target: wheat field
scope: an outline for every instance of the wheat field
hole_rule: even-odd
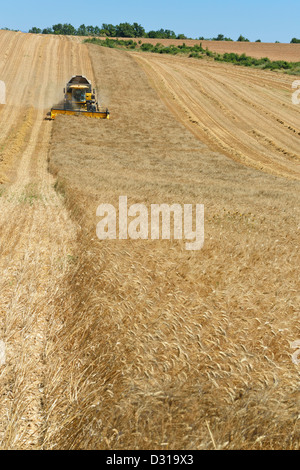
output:
[[[29,76],[20,90],[20,99],[28,98],[28,106],[0,109],[1,144],[9,134],[16,137],[2,149],[1,224],[1,318],[0,339],[6,347],[6,363],[0,366],[0,448],[5,449],[162,449],[166,450],[191,449],[299,449],[299,365],[293,364],[291,343],[299,339],[299,150],[297,137],[300,131],[299,112],[291,105],[287,78],[281,74],[239,69],[222,64],[212,66],[210,61],[188,62],[183,58],[161,58],[85,45],[60,37],[43,38],[1,31],[3,63],[9,55],[9,40],[24,44],[23,61]],[[183,241],[140,240],[100,241],[96,235],[96,208],[101,203],[117,204],[120,195],[128,195],[128,203],[174,203],[205,204],[205,245],[200,252],[187,252]],[[54,123],[43,120],[50,100],[58,100],[61,82],[76,72],[87,75],[95,84],[103,105],[111,110],[111,121],[100,121],[60,115]],[[207,119],[218,118],[209,131],[219,138],[216,146],[203,135],[203,95],[207,101]],[[40,88],[39,110],[31,103],[29,82],[42,83],[37,71],[52,78]],[[249,143],[240,144],[255,120],[256,130],[270,140],[257,142],[257,152]],[[226,103],[212,97],[211,82],[218,88],[221,75],[226,73]],[[185,109],[195,111],[198,132],[191,132],[191,121],[177,99],[183,88],[186,92]],[[240,155],[230,153],[230,143],[220,123],[226,115]],[[6,78],[22,83],[16,72],[17,51]],[[34,49],[35,64],[25,53],[29,46]],[[235,97],[230,116],[227,111],[230,93]],[[65,59],[56,70],[57,56]],[[184,82],[177,78],[184,68]],[[257,104],[257,94],[266,99]],[[206,93],[199,97],[199,86]],[[237,90],[230,87],[230,77]],[[60,86],[50,88],[55,80]]]
[[[53,389],[52,395],[62,397],[60,405],[69,418],[67,446],[112,449],[211,449],[298,448],[299,371],[291,359],[290,343],[299,337],[299,272],[299,182],[249,168],[205,146],[162,103],[135,57],[127,53],[88,46],[98,87],[112,112],[111,121],[98,123],[64,117],[55,122],[50,157],[50,170],[57,176],[71,213],[81,226],[77,273],[70,280],[77,301],[70,299],[68,286],[61,302],[70,301],[70,311],[76,310],[78,316],[63,315],[66,327],[61,332],[61,342],[72,334],[72,343],[67,351],[57,350],[57,363],[68,361],[77,392],[86,402],[75,401],[72,407],[63,395],[64,373],[60,377],[60,389]],[[95,234],[97,205],[104,202],[117,205],[118,195],[127,195],[129,203],[204,203],[206,212],[205,246],[201,252],[187,253],[182,242],[155,241],[97,241]],[[184,60],[173,63],[177,70]],[[64,433],[59,445],[63,445],[66,438]],[[73,440],[74,425],[78,439]]]

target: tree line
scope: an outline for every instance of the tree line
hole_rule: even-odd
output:
[[[166,39],[194,39],[220,41],[234,41],[231,37],[226,37],[222,34],[212,38],[205,38],[201,36],[198,38],[189,38],[183,34],[176,34],[173,30],[167,29],[151,30],[147,32],[144,27],[136,22],[132,24],[127,22],[116,25],[103,23],[101,27],[82,24],[77,28],[68,23],[63,24],[59,23],[43,29],[36,27],[32,27],[28,33],[43,34],[68,35],[81,36],[110,37],[129,38],[143,38]],[[251,41],[241,34],[236,41],[239,42],[249,42]],[[300,39],[292,38],[291,43],[300,43]],[[261,40],[257,38],[256,42],[261,42]],[[10,28],[1,28],[5,30]],[[277,44],[280,41],[276,41]]]
[[[101,27],[97,26],[87,26],[83,24],[77,29],[72,25],[67,23],[63,24],[59,23],[49,28],[42,29],[34,27],[29,30],[29,33],[44,34],[72,35],[83,36],[105,37],[112,38],[116,37],[123,38],[143,38],[166,39],[192,39],[183,34],[177,34],[173,31],[169,29],[149,30],[151,31],[146,32],[145,28],[136,22],[132,24],[125,22],[118,25],[107,24],[103,23]],[[226,37],[222,34],[219,34],[216,38],[209,38],[209,40],[220,41],[233,41],[233,39]],[[250,41],[241,34],[237,40],[238,41],[243,41],[248,42]],[[205,40],[205,37],[199,37],[199,40]]]
[[[146,32],[144,27],[137,23],[132,24],[125,22],[118,25],[107,24],[103,23],[101,27],[97,26],[87,26],[84,24],[80,25],[77,29],[71,24],[56,24],[49,28],[42,29],[34,27],[29,30],[29,33],[42,34],[70,35],[85,36],[119,37],[130,38],[137,38],[141,37],[165,39],[187,39],[184,34],[180,34],[176,35],[174,31],[167,29],[162,29],[155,31],[153,30]]]

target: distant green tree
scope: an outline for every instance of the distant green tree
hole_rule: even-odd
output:
[[[212,40],[217,41],[234,41],[230,38],[226,37],[222,34],[219,34],[217,37],[212,39]]]
[[[75,35],[76,33],[76,29],[70,24],[66,24],[68,23],[63,24],[59,23],[52,26],[53,33],[57,35]]]
[[[155,38],[159,37],[157,35],[157,31],[152,30],[150,31],[146,34],[146,37],[151,38]]]
[[[223,41],[225,40],[225,36],[222,34],[217,34],[219,35],[215,38],[212,39],[218,41]]]
[[[126,37],[130,38],[135,37],[135,32],[133,27],[130,23],[126,22],[127,23],[120,23],[120,24],[116,26],[116,36],[119,37]]]
[[[259,39],[254,42],[261,43],[261,40]]]
[[[60,24],[53,25],[52,28],[54,34],[58,35],[62,34],[63,25],[59,23]]]
[[[76,35],[76,29],[70,24],[63,24],[62,26],[61,33],[59,34],[68,35]],[[54,27],[53,28],[54,30]]]
[[[96,36],[100,36],[100,31],[101,31],[99,27],[97,26],[95,26],[94,29],[94,35]]]
[[[117,35],[116,31],[116,27],[114,25],[110,24],[102,24],[101,31],[103,30],[107,36],[112,37],[116,37]]]
[[[34,27],[30,29],[29,32],[30,33],[36,34],[40,34],[42,31],[40,28]]]
[[[174,31],[170,30],[166,29],[168,30],[165,30],[165,35],[166,39],[176,39],[176,35]]]
[[[300,39],[294,38],[293,37],[290,43],[300,43]]]
[[[179,34],[177,37],[177,39],[184,40],[188,38],[183,34]]]
[[[145,29],[139,24],[135,22],[134,24],[133,22],[134,37],[140,38],[138,37],[144,37],[145,35]]]
[[[42,34],[53,34],[53,32],[52,28],[45,28],[42,30]]]
[[[154,31],[153,30],[149,31],[146,35],[146,37],[150,38],[167,39],[176,39],[177,37],[174,31],[170,30],[161,28],[160,30]]]
[[[241,34],[237,40],[239,42],[250,42],[249,39],[248,39],[243,36]]]
[[[88,26],[86,27],[87,35],[92,36],[96,35],[95,34],[95,27],[90,25],[91,26]]]
[[[85,25],[86,24],[82,24],[82,26],[81,24],[77,30],[77,35],[80,36],[87,36],[87,29]]]
[[[0,26],[0,30],[11,31],[15,32],[19,32],[21,30],[16,29],[12,29],[7,27],[1,28]]]

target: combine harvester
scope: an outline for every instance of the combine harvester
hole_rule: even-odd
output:
[[[100,109],[95,94],[95,90],[92,90],[92,84],[86,77],[77,75],[78,76],[73,76],[67,84],[64,90],[64,102],[51,109],[49,114],[51,119],[54,120],[57,115],[82,115],[98,119],[109,119],[110,114],[108,110],[102,111]]]

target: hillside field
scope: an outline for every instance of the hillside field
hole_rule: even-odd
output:
[[[78,38],[33,35],[0,31],[0,80],[7,82],[7,105],[0,105],[0,265],[0,340],[6,345],[6,359],[0,366],[0,449],[185,449],[299,449],[299,366],[292,362],[292,343],[300,339],[299,315],[300,109],[291,102],[293,76],[194,59],[122,51],[79,43]],[[129,203],[205,204],[205,243],[202,251],[186,252],[184,241],[119,240],[99,241],[96,235],[96,209],[101,202],[117,206],[119,196],[127,194]],[[111,120],[101,121],[81,117],[59,116],[53,123],[44,119],[51,106],[61,99],[65,82],[74,74],[84,74],[95,84],[101,103],[111,111]]]

